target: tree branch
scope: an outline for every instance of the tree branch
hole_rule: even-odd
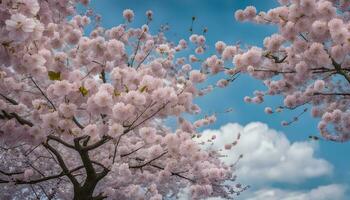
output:
[[[133,56],[131,59],[132,59],[131,62],[131,64],[129,66],[133,67],[133,64],[136,56],[140,47],[141,39],[143,35],[145,32],[146,31],[143,31],[138,39],[137,46]]]
[[[13,180],[15,181],[9,180],[0,180],[0,183],[8,183],[13,182],[18,185],[29,184],[34,184],[50,180],[54,179],[67,175],[66,173],[62,171],[61,173],[54,175],[43,177],[41,178],[28,181],[20,180]],[[71,173],[74,172],[83,168],[83,166],[79,166],[67,172]],[[7,176],[16,175],[13,173],[5,173],[10,175]],[[21,173],[17,172],[15,172],[21,174],[22,172]]]
[[[333,66],[334,66],[336,71],[337,71],[337,74],[339,74],[343,76],[348,82],[349,84],[350,82],[350,76],[346,71],[342,69],[340,64],[336,62],[333,58],[331,58]]]
[[[147,58],[153,50],[154,47],[152,47],[143,58],[138,64],[136,68],[136,71],[141,65]]]
[[[113,139],[112,137],[105,135],[104,136],[103,134],[102,139],[95,143],[91,145],[84,147],[82,147],[83,152],[84,151],[88,151],[92,150],[101,146],[107,142]]]
[[[84,129],[85,127],[81,124],[79,122],[76,118],[74,115],[72,119],[73,121],[80,129]]]
[[[21,174],[25,173],[23,171],[15,172],[6,172],[2,170],[0,170],[0,173],[6,175],[7,176],[11,176]]]
[[[74,149],[75,149],[75,146],[68,143],[64,141],[58,137],[53,135],[48,135],[47,137],[48,141],[51,140],[53,140],[69,148]]]
[[[8,113],[4,110],[1,110],[4,115],[3,116],[8,119],[12,119],[14,118],[22,125],[27,125],[31,127],[35,126],[34,125],[33,123],[23,118],[17,114],[13,112],[12,113]]]
[[[282,58],[281,59],[277,56],[273,55],[269,53],[265,55],[266,58],[273,59],[275,63],[279,64],[277,63],[283,63],[286,59],[288,56],[286,55]]]
[[[43,142],[43,146],[54,154],[59,164],[63,171],[64,175],[65,175],[69,178],[72,183],[74,187],[78,187],[80,186],[78,181],[76,179],[70,172],[65,163],[62,157],[56,149],[49,145],[48,141],[47,140],[44,144]]]
[[[103,168],[103,171],[99,173],[97,173],[96,179],[99,180],[100,180],[107,175],[110,170],[102,164],[95,161],[91,161],[92,163],[97,165]]]
[[[86,171],[87,179],[86,177],[86,182],[88,182],[88,180],[91,180],[96,178],[96,173],[89,156],[88,154],[88,150],[83,150],[81,145],[80,144],[80,140],[74,139],[75,148],[78,152],[80,156]]]
[[[10,98],[9,98],[4,95],[0,93],[1,98],[2,97],[9,102],[14,105],[18,105],[20,104],[16,101]]]
[[[350,96],[350,93],[323,93],[317,92],[312,94],[317,95],[332,96]]]
[[[157,114],[163,109],[171,102],[169,101],[165,103],[164,102],[163,106],[162,106],[152,114],[143,120],[139,123],[134,126],[129,128],[129,129],[124,130],[124,131],[123,135],[139,126],[140,125],[147,121],[153,117]]]
[[[120,155],[122,156],[120,157],[125,157],[130,155],[136,152],[144,147],[144,145],[142,145],[142,146],[128,153]]]
[[[141,168],[145,167],[145,166],[150,164],[152,162],[160,158],[169,152],[166,151],[164,152],[158,156],[144,163],[144,164],[132,166],[129,166],[129,168],[135,168],[133,169],[137,168]]]
[[[278,74],[289,74],[298,73],[294,70],[288,71],[281,71],[270,69],[264,68],[260,68],[262,69],[254,69],[254,71],[259,72],[266,72]],[[324,68],[310,68],[311,72],[317,74],[315,73],[320,73],[333,72],[337,70],[335,70]]]
[[[187,177],[184,176],[179,173],[173,172],[171,172],[172,177],[173,176],[176,176],[187,180],[193,183],[197,182],[196,181]],[[151,166],[161,170],[164,170],[164,168],[157,165],[151,164],[149,165]]]
[[[42,90],[32,77],[29,77],[36,87],[44,97],[50,104],[52,106],[55,111],[56,111],[56,108],[53,103]]]

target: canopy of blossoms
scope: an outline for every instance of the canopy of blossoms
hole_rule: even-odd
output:
[[[201,54],[205,49],[205,36],[192,34],[189,41],[181,40],[177,43],[169,42],[161,29],[157,34],[151,34],[148,25],[152,21],[153,15],[152,11],[147,11],[145,24],[139,28],[132,28],[128,25],[134,18],[133,10],[126,10],[122,13],[126,23],[107,29],[99,27],[99,17],[89,8],[84,15],[78,15],[75,7],[80,3],[73,0],[1,0],[0,5],[0,158],[0,199],[14,198],[19,199],[32,198],[63,199],[148,199],[157,200],[174,197],[184,188],[189,188],[193,199],[215,196],[227,197],[246,189],[239,185],[226,184],[235,181],[232,166],[226,166],[220,161],[218,152],[204,149],[192,138],[197,137],[196,128],[214,122],[216,116],[211,116],[198,120],[194,125],[181,117],[183,113],[194,114],[200,113],[200,108],[192,102],[195,97],[204,95],[212,90],[212,86],[201,90],[196,88],[196,84],[204,82],[210,74],[214,74],[223,69],[220,64],[199,70],[192,69],[192,65],[201,61],[195,55]],[[166,127],[162,121],[169,117],[177,117],[179,126],[173,131]],[[189,44],[195,47],[195,52],[187,57],[180,57],[176,54],[187,49]],[[225,57],[233,57],[234,48],[228,47],[222,52]],[[96,27],[87,34],[85,29],[90,24]],[[80,1],[87,6],[87,1]]]
[[[278,32],[264,39],[264,48],[254,47],[243,50],[235,56],[233,61],[236,71],[250,74],[253,77],[262,80],[267,87],[267,91],[255,91],[255,97],[245,97],[245,102],[262,103],[266,95],[277,95],[283,97],[283,105],[273,108],[269,107],[265,108],[266,113],[280,112],[284,109],[295,109],[305,105],[311,105],[311,113],[313,117],[321,118],[318,127],[322,136],[328,140],[343,142],[350,140],[350,112],[349,108],[350,98],[350,59],[349,55],[350,45],[349,1],[339,0],[279,0],[280,6],[265,12],[257,13],[255,7],[251,6],[235,12],[235,18],[240,21],[249,21],[260,24],[270,24],[278,26]],[[308,106],[299,115],[289,122],[285,121],[281,125],[288,125],[298,120],[301,114],[307,112]]]

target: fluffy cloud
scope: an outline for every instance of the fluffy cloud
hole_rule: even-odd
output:
[[[346,189],[343,185],[333,184],[332,185],[320,186],[316,188],[309,191],[293,191],[277,189],[264,189],[256,191],[251,194],[248,195],[248,197],[244,197],[244,199],[249,200],[305,200],[341,200],[345,199],[345,193]]]
[[[309,191],[299,190],[283,190],[275,188],[266,188],[251,192],[247,191],[243,193],[243,195],[236,199],[245,200],[346,200],[346,194],[347,188],[343,185],[335,184],[320,186],[316,188]],[[222,198],[209,198],[205,200],[225,200]],[[188,197],[180,197],[179,200],[184,200],[188,199]]]
[[[323,159],[315,157],[315,151],[317,144],[310,142],[297,142],[291,143],[284,134],[269,128],[266,124],[255,122],[244,126],[234,123],[230,123],[222,127],[218,130],[204,130],[200,141],[207,141],[211,139],[213,135],[216,135],[216,140],[205,144],[211,148],[222,149],[222,153],[227,156],[222,158],[226,163],[231,164],[235,163],[241,153],[245,156],[237,163],[237,174],[240,182],[255,185],[280,182],[289,183],[298,183],[310,178],[323,176],[331,174],[333,166],[330,163]],[[224,145],[234,142],[240,132],[241,138],[237,145],[230,150],[223,149]]]

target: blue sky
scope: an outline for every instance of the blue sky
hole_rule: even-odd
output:
[[[194,31],[200,34],[204,27],[208,27],[207,40],[209,47],[209,52],[213,51],[215,42],[221,40],[229,44],[233,44],[237,42],[244,44],[261,46],[264,38],[278,29],[276,27],[236,22],[233,16],[235,10],[251,5],[256,6],[258,10],[267,10],[277,5],[276,1],[248,0],[137,0],[92,0],[91,7],[102,16],[102,26],[108,28],[124,22],[121,16],[122,11],[127,8],[134,10],[135,14],[135,21],[130,25],[136,27],[142,25],[146,19],[144,14],[146,10],[152,9],[154,13],[154,20],[149,27],[154,30],[158,30],[161,24],[169,23],[170,29],[166,37],[174,41],[189,37],[189,29],[191,22],[191,17],[195,15],[197,19],[194,25]],[[257,89],[265,89],[261,83],[246,76],[241,76],[238,80],[225,89],[219,89],[207,96],[197,101],[202,108],[204,113],[208,113],[214,111],[222,111],[230,107],[234,108],[234,112],[228,114],[218,115],[218,122],[208,128],[213,129],[217,129],[229,123],[237,123],[244,126],[251,122],[259,121],[266,124],[272,129],[283,132],[290,142],[299,142],[307,141],[308,135],[318,135],[317,126],[317,120],[311,118],[309,113],[302,116],[300,121],[288,127],[282,127],[279,123],[283,120],[290,120],[301,111],[285,112],[272,115],[266,115],[263,111],[264,107],[268,105],[281,105],[281,99],[277,97],[271,98],[267,98],[265,103],[261,105],[245,104],[242,97],[252,95],[253,91]],[[298,192],[302,191],[306,192],[321,185],[338,184],[350,186],[350,160],[348,154],[350,151],[350,143],[338,144],[330,142],[320,141],[319,144],[313,144],[315,153],[314,157],[326,160],[333,166],[332,173],[322,176],[310,178],[294,183],[288,183],[269,181],[269,186],[278,189]],[[255,183],[249,183],[254,187]],[[264,188],[255,188],[252,192],[255,190]],[[350,193],[344,194],[350,197]]]

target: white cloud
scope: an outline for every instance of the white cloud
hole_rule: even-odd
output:
[[[346,200],[346,193],[347,189],[344,185],[336,184],[332,184],[328,185],[320,186],[309,191],[301,190],[285,190],[274,188],[266,188],[251,192],[249,190],[245,192],[240,196],[235,199],[240,200]],[[205,200],[225,200],[219,197],[215,197],[213,198],[208,198]],[[185,200],[189,198],[181,198],[178,200]]]
[[[323,176],[331,174],[333,168],[331,164],[325,160],[320,158],[316,158],[314,154],[318,144],[310,142],[297,142],[291,143],[284,134],[269,128],[266,124],[255,122],[249,124],[244,127],[236,123],[230,123],[222,127],[218,130],[205,130],[200,140],[205,142],[214,135],[217,137],[211,145],[211,148],[222,149],[225,144],[232,143],[240,132],[241,138],[237,145],[230,150],[223,150],[222,153],[228,156],[222,159],[230,165],[236,161],[240,154],[245,155],[238,163],[236,173],[238,176],[238,181],[245,184],[251,184],[255,186],[270,183],[282,182],[287,183],[298,183],[310,178]]]
[[[316,188],[309,191],[295,191],[276,189],[272,188],[270,189],[263,189],[253,192],[242,199],[249,200],[304,200],[341,200],[345,199],[345,194],[346,190],[345,186],[336,184],[332,184],[330,185],[320,186]]]
[[[347,188],[343,185],[335,184],[320,186],[310,190],[296,190],[282,189],[271,187],[277,183],[300,183],[308,179],[329,175],[332,173],[333,167],[329,162],[315,155],[318,145],[313,142],[297,142],[291,143],[284,134],[269,128],[266,124],[255,122],[244,126],[234,123],[230,123],[217,130],[207,130],[203,131],[200,141],[207,141],[211,139],[214,134],[216,138],[212,143],[208,142],[205,146],[216,149],[222,149],[222,154],[227,156],[222,158],[227,164],[234,164],[241,153],[244,155],[236,167],[236,173],[238,176],[238,182],[254,186],[245,192],[237,199],[252,200],[345,200]],[[241,133],[241,138],[236,146],[229,150],[223,150],[224,145],[234,142],[237,137],[238,133]],[[222,198],[210,198],[207,200],[222,200]]]

